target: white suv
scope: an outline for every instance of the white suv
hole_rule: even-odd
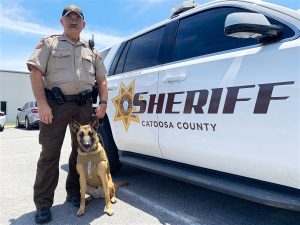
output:
[[[261,1],[222,0],[195,7],[131,36],[122,42],[104,50],[104,62],[109,72],[108,77],[109,102],[104,124],[100,130],[109,158],[113,174],[120,168],[120,162],[131,165],[232,195],[277,207],[300,211],[300,92],[299,88],[300,78],[300,14],[296,11]]]

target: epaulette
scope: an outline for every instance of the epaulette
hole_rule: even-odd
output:
[[[48,36],[45,38],[49,38],[58,37],[58,38],[62,36],[62,34],[53,34]]]
[[[63,35],[61,34],[54,34],[47,36],[42,39],[46,40],[53,39],[51,40],[55,39],[58,39]]]
[[[52,34],[54,35],[47,36],[41,39],[39,43],[37,44],[36,49],[40,49],[42,46],[46,44],[46,42],[51,45],[52,45],[56,38],[57,40],[63,35],[61,34]]]

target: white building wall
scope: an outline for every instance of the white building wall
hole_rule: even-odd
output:
[[[0,101],[6,101],[6,114],[7,122],[15,122],[17,113],[17,108],[22,108],[25,103],[29,101],[34,101],[35,99],[32,91],[29,73],[27,72],[0,70]]]

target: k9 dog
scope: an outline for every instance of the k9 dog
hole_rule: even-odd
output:
[[[85,194],[89,194],[91,196],[86,200],[91,200],[93,197],[98,198],[100,197],[105,199],[106,206],[104,210],[109,216],[113,215],[112,203],[116,203],[115,192],[118,187],[127,185],[129,183],[123,182],[119,182],[114,184],[111,177],[109,164],[107,156],[103,147],[100,142],[96,131],[98,126],[98,120],[95,115],[88,125],[81,125],[75,121],[72,121],[70,124],[71,129],[77,134],[77,140],[79,144],[78,151],[77,163],[76,168],[79,175],[80,187],[81,194],[80,201],[80,207],[77,213],[78,216],[82,216],[85,211],[85,205],[86,203]]]

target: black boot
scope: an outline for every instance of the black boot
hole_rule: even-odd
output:
[[[35,215],[35,222],[38,223],[45,223],[51,221],[52,218],[51,217],[50,207],[44,207],[37,209]]]
[[[80,196],[67,196],[66,200],[69,202],[75,207],[79,208],[80,206]]]

